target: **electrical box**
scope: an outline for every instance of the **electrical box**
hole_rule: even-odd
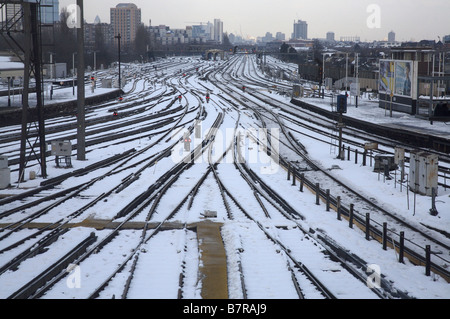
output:
[[[418,190],[419,180],[419,159],[418,161],[420,151],[414,150],[416,151],[411,151],[410,156],[410,161],[409,182],[409,188],[414,192],[417,188]]]
[[[404,161],[405,157],[405,149],[403,148],[396,147],[395,150],[395,164],[399,165],[400,163]]]
[[[337,98],[337,112],[340,113],[347,113],[347,96],[345,95],[338,95]]]
[[[102,79],[102,88],[112,88],[113,86],[112,79]]]
[[[0,156],[0,169],[3,169],[8,168],[8,157],[4,156]]]
[[[387,165],[390,172],[391,171],[397,169],[397,166],[395,162],[394,156],[376,155],[375,158],[374,172],[381,172],[385,170],[385,166]]]
[[[5,189],[9,187],[11,178],[11,172],[9,168],[0,168],[0,189]]]
[[[333,79],[331,78],[326,78],[324,84],[327,90],[331,90],[333,86]]]
[[[70,141],[52,141],[51,144],[51,154],[54,156],[71,156],[72,149],[72,145]]]
[[[438,183],[438,156],[434,154],[425,153],[421,153],[419,159],[419,194],[427,196],[432,196],[432,188],[435,188],[437,191]]]
[[[202,127],[201,122],[197,122],[199,123],[196,123],[195,128],[195,138],[197,139],[201,139],[202,137]]]
[[[411,153],[410,161],[410,165],[409,184],[410,190],[416,193],[427,196],[432,196],[432,190],[434,187],[437,191],[438,185],[438,157],[437,155],[424,152],[415,151]]]
[[[293,88],[293,98],[302,98],[304,94],[304,90],[303,86],[298,85],[294,85]]]

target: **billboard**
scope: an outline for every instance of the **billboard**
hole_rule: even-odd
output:
[[[380,93],[384,93],[388,95],[405,97],[408,98],[415,99],[414,94],[416,90],[414,88],[417,83],[417,77],[415,77],[415,64],[413,61],[395,60],[380,60],[380,68],[379,89]]]
[[[408,97],[412,98],[412,77],[411,79],[412,74],[411,70],[412,70],[412,61],[395,61],[395,89],[394,94],[396,95]]]
[[[380,60],[380,69],[379,86],[379,90],[380,92],[389,93],[393,91],[394,78],[395,68],[395,62],[391,60]]]

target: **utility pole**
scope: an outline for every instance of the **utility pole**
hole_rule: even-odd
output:
[[[11,102],[10,91],[11,81],[11,77],[8,76],[7,78],[8,84],[8,107],[11,107]]]
[[[322,89],[321,87],[322,91],[322,99],[324,99],[325,87],[325,57],[326,53],[322,53],[323,57],[322,62]]]
[[[344,125],[343,120],[343,116],[341,112],[339,112],[339,121],[337,125],[339,130],[339,150],[338,155],[340,160],[344,160],[345,156],[342,146],[343,146],[343,131]]]
[[[359,79],[359,53],[356,53],[356,64],[355,68],[356,78],[357,91],[356,94],[356,109],[358,106],[358,100],[360,92]]]
[[[78,53],[76,52],[73,53],[72,66],[73,66],[72,73],[72,82],[73,92],[73,96],[75,96],[75,55]]]
[[[84,71],[85,67],[84,54],[84,17],[83,0],[77,0],[77,4],[80,10],[79,24],[79,28],[77,30],[78,59],[77,86],[77,159],[81,161],[86,160],[85,143],[85,92],[84,77],[85,73]]]
[[[93,68],[95,73],[97,70],[96,63],[97,65],[96,59],[96,55],[97,51],[94,51],[94,67]]]
[[[121,89],[122,88],[121,83],[121,35],[120,33],[114,38],[118,39],[118,57],[119,75],[119,89]]]
[[[36,1],[17,1],[7,0],[2,2],[0,6],[2,13],[2,23],[0,29],[0,35],[5,38],[6,42],[10,46],[12,50],[24,63],[24,69],[22,97],[22,113],[20,151],[19,173],[18,180],[19,183],[25,181],[25,171],[28,161],[35,158],[40,164],[41,174],[43,178],[47,178],[46,159],[45,120],[43,107],[42,86],[42,80],[41,47],[42,43],[40,35],[40,23],[38,17],[40,7],[40,3]],[[37,117],[31,117],[29,105],[30,81],[31,76],[35,78],[36,104]],[[20,2],[21,8],[14,17],[3,16],[4,10],[9,10],[8,6]],[[19,33],[23,33],[23,40],[20,44],[14,40],[10,33]],[[19,18],[23,23],[23,29],[18,31],[15,27]],[[33,130],[36,126],[38,129],[38,134]],[[6,36],[10,38],[12,42],[6,40]],[[12,85],[9,81],[8,86]],[[26,146],[30,147],[29,151]]]
[[[345,94],[347,95],[348,79],[348,53],[346,53],[346,75],[345,86],[346,84],[345,90]]]

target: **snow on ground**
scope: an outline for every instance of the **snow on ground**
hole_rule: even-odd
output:
[[[239,217],[233,221],[228,218],[214,178],[210,175],[200,189],[189,213],[184,206],[174,219],[190,222],[201,220],[200,214],[205,210],[218,210],[218,217],[215,221],[223,223],[222,233],[226,250],[229,254],[229,298],[242,298],[242,291],[239,283],[238,262],[242,262],[246,278],[249,282],[249,298],[297,298],[288,271],[274,277],[275,269],[286,268],[286,259],[255,225]],[[286,180],[286,172],[275,165],[270,165],[263,152],[258,152],[258,161],[252,164],[252,169],[271,185],[277,185],[277,190],[306,220],[297,222],[306,229],[311,228],[328,236],[369,263],[379,265],[383,274],[398,288],[409,292],[413,297],[447,299],[450,295],[450,285],[437,276],[425,277],[423,267],[414,267],[407,261],[403,264],[399,264],[394,250],[383,251],[380,244],[374,241],[367,242],[359,229],[350,230],[345,221],[337,221],[334,213],[325,211],[324,205],[315,206],[315,196],[307,191],[302,194]],[[195,279],[198,269],[198,248],[195,236],[191,231],[174,230],[162,232],[143,246],[139,257],[149,268],[142,268],[138,262],[136,276],[149,279],[130,289],[129,296],[135,298],[176,298],[178,277],[182,260],[186,261],[186,276],[184,296],[193,299],[200,298],[201,282]],[[330,152],[330,147],[294,134],[307,148],[311,157],[326,167],[339,164],[340,170],[333,170],[333,174],[348,181],[357,188],[403,217],[418,224],[422,223],[445,230],[450,229],[450,190],[440,190],[437,204],[438,216],[432,216],[427,212],[430,208],[430,198],[417,195],[415,212],[413,216],[413,195],[394,187],[393,181],[378,180],[378,174],[372,172],[371,167],[338,160]],[[275,209],[269,209],[272,219],[265,218],[260,210],[251,190],[240,177],[233,164],[223,162],[217,167],[220,178],[239,200],[285,242],[295,254],[310,257],[308,261],[312,269],[321,267],[323,261],[314,261],[315,255],[308,256],[318,249],[310,241],[307,246],[301,245],[296,241],[306,241],[293,222],[286,219]],[[138,242],[140,231],[124,231],[98,255],[88,259],[81,269],[81,284],[83,289],[68,289],[67,281],[59,283],[45,298],[87,298],[90,288],[95,287],[131,253],[130,248]],[[396,112],[391,119],[372,102],[361,101],[358,108],[349,107],[347,115],[382,124],[397,123],[413,127],[420,127],[444,134],[449,133],[448,126],[440,122],[430,127],[429,122]],[[113,217],[111,213],[124,205],[124,198],[141,193],[154,181],[174,164],[171,158],[162,161],[145,173],[134,187],[112,197],[102,206],[94,207],[96,219],[109,219]],[[159,221],[190,191],[197,180],[206,170],[207,166],[204,162],[195,165],[180,177],[176,185],[161,203],[154,220]],[[20,266],[22,271],[33,274],[37,265],[42,268],[51,263],[51,259],[68,240],[74,245],[89,235],[92,230],[80,227],[69,231],[51,250],[52,255],[44,254]],[[84,167],[106,157],[134,148],[140,149],[151,144],[151,140],[143,139],[124,144],[91,151],[86,162],[73,161],[75,168]],[[18,280],[23,284],[32,277],[16,278],[12,272],[0,277],[0,298],[6,297],[13,292]],[[111,282],[99,298],[110,298],[126,281],[126,270]],[[345,298],[373,298],[369,290],[363,295],[349,293],[348,287],[335,287],[338,296]],[[118,175],[88,191],[84,195],[94,196],[123,177]],[[207,109],[209,114],[203,126],[204,133],[216,117],[217,107],[210,104]],[[18,237],[26,237],[31,232],[25,229],[0,244],[4,248]],[[223,127],[234,129],[236,114],[230,111]],[[309,99],[305,101],[330,109],[329,100]],[[304,293],[311,298],[319,297],[307,283],[303,283]],[[66,172],[50,166],[49,172],[52,177]],[[241,116],[241,121],[246,125],[254,125],[252,117]],[[36,187],[40,181],[25,182],[22,187]],[[19,251],[12,251],[1,256],[1,260],[6,260]],[[99,237],[106,237],[108,230],[95,231]],[[167,255],[166,259],[157,258],[162,250]],[[167,144],[161,143],[155,147],[163,149]],[[277,229],[273,226],[285,226],[288,230]],[[78,177],[76,182],[93,177]],[[136,219],[141,221],[145,216],[145,212]],[[247,148],[257,146],[248,141]],[[261,275],[266,275],[267,280],[261,281]],[[70,97],[71,92],[66,92],[64,97]],[[237,254],[238,249],[242,249],[245,253]],[[342,284],[342,280],[336,280],[336,285]],[[219,146],[214,155],[220,154]],[[74,204],[69,202],[63,208]],[[184,246],[189,247],[184,254]],[[189,102],[196,103],[194,98]],[[205,89],[199,85],[197,89]]]

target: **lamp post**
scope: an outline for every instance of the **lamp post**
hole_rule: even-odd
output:
[[[358,106],[358,100],[360,92],[359,81],[359,53],[356,53],[356,63],[355,67],[356,83],[357,86],[356,91],[356,99],[355,103],[356,105],[356,109]]]
[[[322,91],[323,93],[322,98],[324,98],[325,86],[326,88],[325,83],[325,57],[326,53],[322,53],[323,57],[322,74],[322,81],[323,91]]]
[[[348,80],[348,53],[346,53],[346,75],[345,86],[346,84],[345,91],[347,97]]]
[[[96,64],[96,53],[99,51],[95,51],[93,52],[94,56],[94,71],[95,73],[97,69],[96,66],[97,62]]]
[[[85,85],[84,81],[85,71],[84,48],[84,7],[83,0],[77,0],[77,4],[80,9],[80,13],[79,20],[80,24],[77,30],[78,63],[77,82],[77,89],[78,87],[77,96],[77,160],[83,161],[87,159],[86,158],[85,125]]]
[[[73,87],[73,95],[75,95],[75,56],[77,53],[78,52],[74,52],[73,55],[73,67],[72,71]]]
[[[121,35],[120,33],[114,38],[118,39],[118,57],[119,75],[119,89],[121,89],[121,51]]]
[[[8,76],[7,78],[8,84],[8,107],[12,106],[11,105],[10,91],[11,81],[11,77]]]

